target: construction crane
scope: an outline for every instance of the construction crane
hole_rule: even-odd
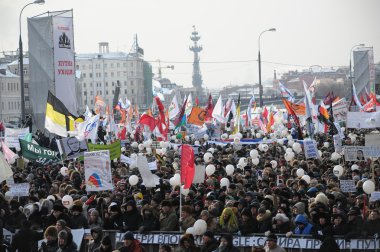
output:
[[[162,77],[162,72],[161,61],[158,59],[157,61],[159,65],[158,70],[158,79],[161,79]],[[168,68],[173,70],[174,69],[174,65],[169,65],[163,68]]]

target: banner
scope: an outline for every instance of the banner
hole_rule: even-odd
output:
[[[365,137],[365,146],[379,146],[380,144],[380,134],[366,134]]]
[[[334,147],[335,152],[340,153],[342,152],[342,141],[339,134],[335,134],[337,135],[333,135]]]
[[[304,249],[316,251],[320,248],[322,241],[315,239],[309,238],[291,237],[289,238],[278,236],[277,244],[282,247],[286,249]],[[139,240],[143,244],[161,244],[178,245],[181,238],[183,234],[147,234],[135,233],[134,238]],[[375,239],[361,240],[356,239],[352,239],[348,241],[341,239],[335,239],[340,249],[349,249],[367,250],[372,249],[379,248],[379,240]],[[233,241],[233,245],[239,248],[246,247],[261,246],[265,246],[267,238],[263,236],[258,236],[234,236]],[[123,241],[124,233],[116,233],[115,238],[115,244],[122,243]],[[195,244],[200,245],[202,244],[202,239],[199,235],[195,240]],[[219,240],[219,236],[216,235],[215,238]]]
[[[344,150],[345,158],[346,161],[364,161],[368,158],[376,158],[380,157],[380,146],[344,146]]]
[[[346,127],[349,128],[361,129],[368,128],[379,128],[380,126],[380,112],[347,112],[347,118]]]
[[[71,16],[61,16],[57,15],[53,16],[53,33],[54,55],[55,97],[62,101],[68,110],[75,115],[77,114],[77,98],[75,80],[75,68],[74,53],[73,18],[71,13]]]
[[[83,156],[84,151],[85,152],[89,150],[88,149],[87,144],[85,140],[81,141],[80,141],[75,137],[69,137],[58,140],[60,149],[61,155],[64,160],[78,158],[76,157]]]
[[[340,184],[340,188],[342,192],[346,193],[351,192],[355,192],[357,191],[356,187],[355,182],[354,180],[339,180]]]
[[[4,141],[9,148],[15,148],[19,151],[20,147],[19,139],[23,139],[25,135],[29,133],[29,128],[11,129],[13,128],[5,128],[5,130]]]
[[[37,163],[43,165],[55,163],[57,163],[61,161],[58,156],[58,153],[54,151],[40,146],[26,141],[21,139],[19,139],[20,143],[20,145],[23,157],[29,160]]]
[[[84,167],[85,171],[86,191],[89,192],[94,191],[98,191],[113,190],[112,175],[111,171],[110,152],[109,150],[100,150],[102,151],[84,152]]]
[[[337,102],[333,104],[333,113],[334,121],[337,122],[345,122],[347,117],[348,107],[347,101],[344,97]]]
[[[120,158],[121,152],[121,144],[120,140],[118,140],[113,143],[109,145],[100,144],[96,144],[88,143],[88,150],[92,152],[92,151],[109,150],[110,152],[110,159],[112,160]]]
[[[29,196],[30,183],[19,183],[17,184],[10,185],[10,192],[13,197],[16,197]]]
[[[305,140],[303,141],[305,157],[306,159],[313,158],[321,158],[319,157],[319,153],[317,147],[317,146],[314,140]]]

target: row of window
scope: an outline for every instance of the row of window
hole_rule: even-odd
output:
[[[92,100],[91,99],[89,104],[83,104],[86,105],[94,105],[94,101]],[[133,96],[131,99],[131,103],[134,104],[135,104],[135,99]],[[108,104],[109,104],[110,100],[106,99],[105,98],[105,103]]]
[[[85,65],[84,63],[81,67],[82,70],[87,69],[91,69],[93,68],[93,64]],[[110,63],[110,68],[114,68],[116,65],[116,68],[120,68],[121,66],[121,64],[119,63]],[[94,64],[95,69],[100,69],[102,68],[102,64]],[[108,64],[106,63],[103,64],[103,69],[107,69],[108,68]],[[122,65],[123,68],[127,67],[127,63],[125,62],[123,62]],[[129,64],[130,67],[133,67],[135,63],[131,62]],[[80,70],[80,65],[76,65],[76,69],[79,70]]]
[[[1,83],[1,91],[3,91],[14,92],[19,91],[19,83],[11,83],[7,82],[9,83]]]
[[[103,95],[103,94],[102,90],[97,90],[96,93],[96,95]],[[105,92],[105,95],[109,95],[109,91],[107,89]],[[87,94],[87,91],[84,91],[83,94],[85,96],[87,96],[88,92]],[[128,94],[127,89],[125,89],[124,92],[124,94]],[[134,92],[134,89],[131,89],[131,93],[133,96]],[[90,95],[94,95],[94,92],[92,91],[90,91]],[[115,91],[113,89],[112,91],[112,95],[114,95]]]
[[[125,71],[121,72],[117,71],[119,72],[116,72],[116,77],[121,77],[122,72],[123,74],[124,75],[122,76],[127,77],[127,72]],[[101,78],[102,77],[102,73],[95,73],[95,77],[97,78]],[[114,72],[110,72],[110,77],[115,77],[115,73]],[[87,73],[82,73],[82,78],[86,78],[87,77]],[[88,73],[88,77],[91,78],[93,78],[93,73]],[[104,77],[109,77],[108,74],[108,72],[104,72]],[[134,71],[130,71],[130,76],[134,76]]]
[[[1,110],[20,110],[20,101],[9,101],[7,102],[1,102]],[[9,106],[6,106],[7,105]]]
[[[102,83],[100,82],[96,82],[96,87],[102,87]],[[130,86],[133,86],[134,85],[134,81],[132,79],[130,82]],[[124,86],[127,86],[127,81],[124,81]],[[112,87],[116,86],[115,85],[115,82],[112,82]],[[93,87],[93,84],[91,83],[90,82],[89,87]],[[108,82],[105,82],[105,86],[108,87]],[[83,83],[83,87],[86,88],[86,83]]]

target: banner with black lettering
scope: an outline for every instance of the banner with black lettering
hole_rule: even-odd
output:
[[[66,137],[68,138],[63,138],[59,140],[57,140],[59,149],[62,156],[64,160],[78,158],[76,157],[83,156],[84,151],[85,152],[89,150],[88,149],[87,144],[85,140],[80,141],[75,137]]]
[[[32,143],[26,141],[21,139],[19,139],[20,143],[20,145],[23,157],[31,161],[38,163],[42,165],[51,164],[57,163],[61,161],[58,156],[58,152],[48,149]]]
[[[57,15],[53,16],[53,32],[54,54],[55,97],[62,101],[68,110],[75,115],[77,114],[77,106],[75,78],[74,44],[73,21],[72,12],[69,11],[63,15]]]

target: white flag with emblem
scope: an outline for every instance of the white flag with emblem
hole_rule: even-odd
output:
[[[175,94],[174,96],[171,103],[169,107],[169,118],[170,120],[176,117],[177,115],[180,111],[178,106],[178,102]]]

